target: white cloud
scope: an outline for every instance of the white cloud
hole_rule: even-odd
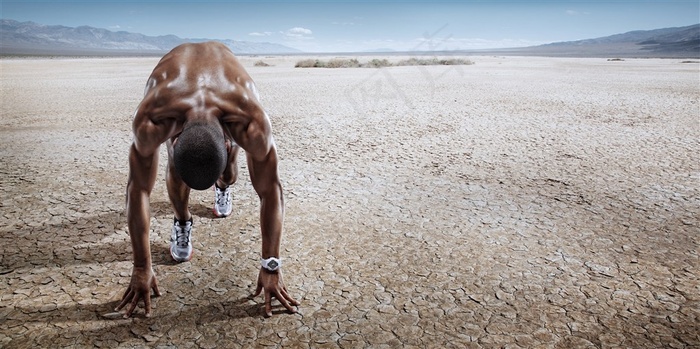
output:
[[[252,32],[247,35],[251,36],[255,36],[259,37],[270,36],[272,35],[272,32]]]
[[[301,27],[295,27],[288,30],[280,33],[290,38],[307,38],[314,33],[309,29]]]
[[[327,51],[321,47],[321,46],[313,35],[313,31],[309,29],[301,27],[295,27],[278,33],[282,35],[281,44],[308,52],[322,52]]]
[[[108,29],[116,30],[121,29],[121,26],[119,25],[112,25],[114,26],[109,26]]]

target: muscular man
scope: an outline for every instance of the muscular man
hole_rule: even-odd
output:
[[[215,186],[216,199],[214,214],[221,217],[231,214],[230,187],[237,179],[237,158],[239,147],[245,150],[252,184],[261,201],[260,218],[262,237],[262,263],[253,297],[264,291],[266,316],[271,316],[271,297],[276,297],[286,309],[293,313],[299,303],[288,294],[282,280],[280,253],[283,217],[283,194],[277,170],[278,160],[270,122],[260,103],[254,83],[229,49],[221,43],[210,42],[178,46],[162,58],[148,79],[144,97],[136,111],[133,123],[134,138],[129,155],[129,176],[127,188],[127,216],[134,261],[130,284],[116,310],[126,307],[125,317],[130,317],[140,300],[144,301],[146,317],[151,315],[151,290],[160,295],[156,278],[152,265],[149,241],[149,210],[150,194],[155,183],[159,148],[165,142],[168,152],[167,189],[174,211],[174,223],[171,236],[171,255],[178,262],[190,261],[192,254],[191,234],[193,219],[188,207],[189,189],[202,190]]]

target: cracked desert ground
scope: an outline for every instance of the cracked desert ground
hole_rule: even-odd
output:
[[[225,219],[212,218],[213,191],[192,192],[191,209],[194,216],[194,260],[183,264],[172,263],[167,250],[172,216],[164,184],[165,150],[161,149],[160,173],[152,197],[151,247],[162,296],[154,299],[154,316],[145,319],[141,308],[131,320],[109,317],[129,281],[132,251],[127,232],[124,200],[131,119],[157,58],[0,59],[0,347],[209,348],[265,347],[308,348],[700,348],[700,64],[672,59],[604,59],[473,56],[474,65],[331,69],[293,68],[300,57],[244,57],[240,59],[256,82],[271,121],[281,160],[279,167],[285,194],[286,215],[282,249],[285,281],[291,295],[301,301],[298,314],[287,314],[278,306],[272,318],[262,316],[262,297],[252,298],[260,255],[259,202],[251,186],[244,160],[234,191],[234,215]],[[254,66],[260,59],[271,66]]]

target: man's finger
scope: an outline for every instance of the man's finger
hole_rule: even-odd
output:
[[[134,294],[134,298],[133,296],[132,301],[130,304],[130,306],[127,312],[125,313],[124,318],[126,318],[130,317],[137,306],[139,298],[137,294]]]
[[[289,312],[294,313],[297,311],[288,303],[287,299],[280,294],[277,298],[279,301]]]
[[[127,287],[127,288],[123,294],[122,297],[122,301],[127,298],[128,294],[130,293],[132,289],[131,287]]]
[[[267,292],[267,290],[266,289],[265,296],[265,312],[267,317],[271,317],[272,316],[271,297],[271,292]]]
[[[297,301],[287,293],[287,291],[284,287],[281,291],[281,296],[291,303],[289,304],[295,305],[293,306],[298,306],[300,303]]]
[[[280,297],[288,301],[293,300],[292,297],[290,297],[286,290],[287,289],[281,288],[278,292]]]
[[[125,294],[120,303],[115,309],[115,311],[118,311],[122,309],[131,299],[132,293],[133,291],[130,286],[125,293]]]
[[[256,290],[253,295],[253,297],[254,297],[258,296],[261,292],[263,288],[262,283],[258,281],[257,285]]]
[[[150,317],[151,313],[151,303],[150,294],[148,294],[144,299],[145,311],[145,315],[146,317]]]
[[[158,285],[157,280],[154,276],[153,281],[153,286],[152,288],[156,296],[161,296],[161,294],[158,288]]]

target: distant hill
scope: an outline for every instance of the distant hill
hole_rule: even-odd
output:
[[[3,18],[0,22],[0,54],[5,55],[161,55],[181,43],[210,41],[207,39],[184,39],[173,35],[157,36],[150,36],[122,31],[115,32],[110,30],[86,26],[70,27],[55,25],[43,25],[31,22],[21,22]],[[683,27],[630,32],[597,38],[574,41],[560,42],[537,46],[505,49],[441,52],[447,54],[493,54],[580,57],[655,57],[700,58],[700,24]],[[280,44],[227,40],[216,40],[228,45],[235,54],[297,54],[303,52]],[[365,53],[400,54],[388,49],[366,51]],[[414,52],[410,54],[429,54],[425,52]]]
[[[681,58],[690,57],[696,58],[700,57],[700,24],[690,25],[691,26],[641,31],[635,31],[598,38],[564,42],[560,42],[531,47],[511,49],[505,50],[511,53],[539,55],[564,56],[608,56],[631,57],[677,57]]]
[[[0,54],[7,55],[38,54],[85,54],[89,55],[134,54],[163,54],[181,43],[210,41],[207,39],[184,39],[173,35],[157,36],[151,36],[123,31],[114,32],[110,30],[86,26],[70,27],[55,25],[43,25],[31,22],[20,22],[3,18],[0,22]],[[298,53],[302,51],[279,44],[226,40],[217,40],[227,45],[236,54],[278,54]]]

